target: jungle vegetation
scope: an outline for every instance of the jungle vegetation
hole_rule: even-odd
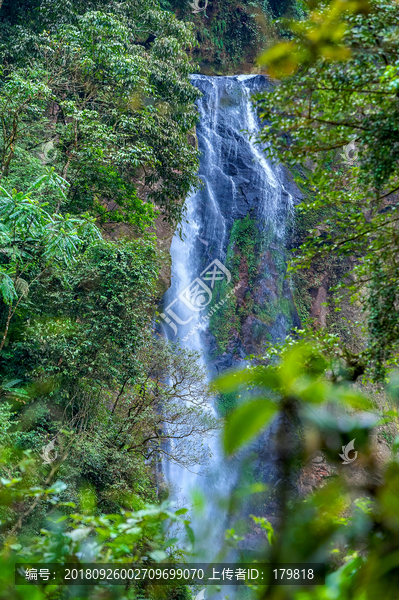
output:
[[[274,88],[256,98],[264,126],[259,140],[268,144],[266,151],[272,160],[278,159],[290,169],[299,186],[307,192],[297,210],[309,216],[308,238],[300,248],[295,248],[290,273],[306,272],[317,261],[327,261],[338,255],[352,259],[335,295],[338,320],[343,301],[352,300],[360,314],[354,334],[360,338],[361,350],[356,353],[334,330],[309,328],[292,332],[284,342],[271,346],[244,371],[223,376],[216,385],[223,394],[239,393],[244,402],[227,416],[224,438],[226,452],[233,455],[275,420],[275,444],[282,473],[276,493],[279,504],[279,518],[276,532],[269,521],[255,514],[255,523],[265,531],[264,557],[272,562],[324,562],[327,567],[326,586],[297,588],[270,586],[257,590],[259,598],[367,600],[383,595],[392,600],[398,596],[398,501],[399,497],[398,458],[398,273],[397,264],[398,232],[398,73],[399,4],[385,0],[335,1],[309,3],[306,18],[291,22],[292,37],[267,50],[258,60],[276,80]],[[316,455],[322,453],[333,468],[322,484],[304,497],[294,497],[293,486],[303,467]],[[375,435],[376,427],[392,422],[396,435],[384,464],[378,462]],[[339,458],[349,441],[356,440],[360,464],[350,470]],[[377,402],[378,392],[383,394],[384,403]]]
[[[157,2],[7,1],[0,4],[0,109],[1,131],[0,165],[1,419],[1,542],[4,561],[11,567],[22,551],[40,561],[67,557],[74,562],[79,546],[104,530],[96,551],[98,560],[156,561],[166,556],[166,548],[173,547],[162,525],[167,520],[191,534],[188,521],[162,503],[168,495],[159,473],[163,457],[187,467],[208,460],[205,441],[218,424],[204,409],[208,396],[207,378],[196,354],[155,336],[154,315],[159,299],[158,277],[162,259],[155,233],[159,220],[176,229],[184,216],[184,197],[197,186],[198,152],[188,139],[197,119],[194,103],[199,94],[188,78],[194,67],[186,51],[196,43],[191,27],[161,9]],[[185,586],[165,592],[168,598],[186,598]],[[9,589],[5,566],[1,595],[23,594]]]

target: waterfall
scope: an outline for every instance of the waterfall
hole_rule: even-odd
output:
[[[225,265],[230,233],[234,222],[250,214],[270,246],[284,247],[288,219],[294,203],[294,192],[283,168],[266,159],[261,148],[245,131],[255,135],[259,130],[260,124],[251,102],[251,95],[270,85],[264,76],[246,75],[227,77],[213,77],[194,75],[191,82],[204,94],[198,102],[200,121],[197,127],[198,144],[201,155],[199,174],[204,187],[187,199],[187,221],[183,227],[183,240],[175,236],[171,245],[172,267],[172,283],[163,300],[162,322],[165,334],[171,339],[180,339],[181,343],[200,351],[212,375],[226,367],[239,364],[246,355],[246,348],[242,347],[233,356],[227,351],[213,359],[209,343],[207,315],[216,281],[224,281],[226,292],[231,293],[237,274],[230,271]],[[170,463],[164,465],[165,475],[180,505],[190,506],[193,489],[199,489],[206,498],[206,512],[200,516],[192,515],[199,557],[208,562],[217,555],[222,543],[224,530],[228,524],[228,498],[238,479],[237,461],[224,459],[218,435],[208,443],[212,458],[207,475],[199,468],[192,472]],[[272,338],[284,336],[288,325],[284,316],[280,316],[270,330]],[[210,405],[209,410],[215,413],[215,408]]]

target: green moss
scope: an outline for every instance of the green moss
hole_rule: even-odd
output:
[[[210,321],[209,328],[211,332],[215,337],[221,352],[227,351],[226,350],[230,337],[234,330],[239,331],[240,329],[240,320],[236,310],[237,298],[232,294],[227,300],[223,300],[223,296],[221,292],[220,296],[222,299],[218,302],[216,302],[212,305],[216,312],[211,316]],[[225,286],[220,286],[223,288],[219,291],[224,292]],[[224,302],[221,306],[217,306],[220,302]]]
[[[234,332],[240,332],[242,320],[245,316],[237,304],[237,297],[233,294],[227,297],[233,286],[237,284],[240,278],[240,271],[248,271],[248,281],[250,289],[258,273],[260,238],[260,233],[255,221],[248,214],[244,219],[235,221],[230,234],[230,239],[225,263],[232,275],[232,280],[228,285],[225,280],[216,283],[210,309],[216,311],[211,315],[209,329],[215,337],[218,345],[219,352],[225,352],[230,339]],[[253,301],[250,296],[246,301],[246,314],[250,313],[253,307]]]
[[[392,447],[394,443],[394,437],[391,431],[384,429],[381,433],[381,435],[383,438],[387,443],[389,447]]]
[[[249,284],[253,283],[258,271],[259,254],[261,238],[260,240],[260,233],[255,220],[252,220],[248,214],[244,219],[235,221],[230,234],[230,240],[227,252],[226,263],[236,276],[236,281],[238,281],[238,274],[243,260],[246,264],[249,278]]]
[[[292,314],[294,307],[293,302],[289,299],[279,297],[275,302],[271,302],[264,307],[259,313],[259,317],[267,326],[272,326],[276,319],[277,319],[278,315],[283,314],[286,319],[288,327],[292,327]]]
[[[313,300],[309,292],[309,288],[310,284],[309,279],[301,271],[295,274],[293,279],[294,281],[293,292],[294,300],[301,323],[304,327],[309,322],[311,309]]]
[[[252,339],[255,345],[261,348],[265,340],[271,341],[272,337],[268,329],[272,326],[279,315],[283,314],[289,327],[292,325],[292,314],[296,310],[292,300],[284,297],[284,291],[287,264],[285,250],[277,244],[272,227],[261,233],[254,219],[247,215],[244,219],[238,220],[232,226],[225,264],[232,274],[232,280],[228,285],[224,279],[216,284],[210,308],[211,312],[209,329],[216,339],[219,353],[224,353],[227,349],[232,350],[236,338],[241,336],[242,325],[249,316],[253,315],[256,319],[253,323],[251,334]],[[256,292],[264,279],[272,281],[270,297],[260,305],[256,299]],[[239,303],[236,295],[231,294],[231,290],[240,280],[244,280],[247,287],[244,298]]]

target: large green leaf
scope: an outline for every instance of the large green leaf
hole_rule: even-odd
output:
[[[229,454],[233,453],[245,444],[251,441],[260,431],[266,427],[276,413],[278,408],[270,399],[258,399],[242,405],[229,415],[226,421],[223,440],[225,451]]]
[[[244,385],[251,387],[262,386],[273,390],[280,389],[281,383],[278,373],[274,369],[256,368],[249,368],[240,371],[232,372],[231,371],[217,378],[213,384],[218,392],[225,392],[236,391],[239,386]]]

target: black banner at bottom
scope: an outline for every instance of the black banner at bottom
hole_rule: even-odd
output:
[[[291,585],[302,586],[325,585],[325,565],[321,563],[286,563],[282,564],[260,563],[196,563],[184,564],[158,563],[149,565],[124,563],[71,563],[67,564],[49,563],[17,563],[15,569],[15,584],[20,585],[114,585],[131,586],[140,585],[174,585],[178,584],[197,585]]]

